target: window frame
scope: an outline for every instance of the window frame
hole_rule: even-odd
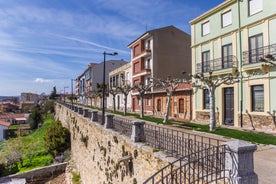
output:
[[[202,31],[201,32],[202,36],[206,36],[206,35],[210,34],[210,21],[207,21],[201,24],[201,29]],[[203,31],[205,30],[208,32]],[[204,27],[207,26],[208,25],[208,27]]]
[[[249,17],[254,15],[262,11],[263,11],[263,0],[254,0],[248,0],[248,15]],[[262,3],[261,4],[261,6],[259,6],[260,4],[255,5],[257,4],[254,5],[259,8],[256,9],[256,10],[252,12],[252,8],[251,3],[254,3],[254,2],[255,1],[255,3]],[[256,2],[258,1],[259,1],[261,2]]]
[[[260,85],[252,85],[251,88],[251,112],[264,112],[264,104],[265,106],[264,102],[265,104],[264,95],[264,85],[262,84],[258,84]],[[258,102],[255,101],[257,100],[256,97],[257,99],[256,94],[258,92],[262,92],[262,100],[261,98],[262,102],[261,103],[263,104],[259,105],[258,106]],[[261,91],[260,89],[253,89],[258,87],[262,87]],[[257,109],[259,108],[260,110]]]
[[[230,10],[227,11],[222,13],[221,16],[221,27],[224,28],[232,24],[232,11]],[[229,12],[230,14],[230,22],[229,23],[224,25],[225,22],[224,19],[225,21],[224,17],[224,16],[228,14]]]
[[[210,50],[206,50],[208,51],[203,51],[202,54],[202,71],[203,73],[208,72],[209,72],[211,68],[210,59]],[[204,59],[207,57],[208,55],[208,59]]]

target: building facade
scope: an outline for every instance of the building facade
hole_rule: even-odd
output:
[[[191,36],[173,26],[165,27],[148,31],[139,37],[127,46],[131,49],[132,75],[132,84],[135,85],[141,84],[144,85],[148,84],[150,80],[159,79],[164,79],[170,76],[173,78],[183,78],[183,72],[187,73],[191,73],[191,54],[190,50],[191,42]],[[150,91],[145,94],[144,101],[144,109],[146,113],[152,114],[157,111],[155,104],[157,103],[154,97],[154,91],[153,87]],[[134,89],[132,92],[132,112],[139,112],[141,109],[141,104],[140,100],[139,95]],[[158,91],[158,95],[162,94],[165,98],[167,93],[159,93]]]
[[[132,86],[132,82],[131,78],[132,74],[132,63],[130,62],[110,72],[109,73],[109,89],[117,91],[116,95],[115,96],[115,109],[121,111],[123,111],[125,106],[125,102],[124,98],[125,98],[124,94],[118,90],[118,87],[122,87],[124,85],[128,85]],[[107,108],[112,109],[113,109],[113,96],[110,92],[109,95],[107,99]],[[127,111],[131,111],[131,94],[130,92],[127,96]]]
[[[272,0],[226,0],[226,1],[191,21],[192,43],[192,74],[201,73],[207,75],[211,71],[214,78],[224,76],[230,73],[235,75],[238,71],[240,78],[239,82],[229,85],[223,85],[217,88],[215,92],[216,110],[217,120],[218,124],[228,125],[240,127],[246,127],[270,129],[275,129],[275,116],[276,104],[272,96],[276,91],[276,69],[274,59],[276,56],[276,1]],[[195,91],[193,103],[194,111],[194,117],[198,120],[209,121],[209,99],[208,94],[205,89],[199,89]],[[265,63],[264,61],[270,61]]]
[[[87,68],[85,70],[80,76],[76,78],[75,86],[76,92],[76,94],[78,98],[78,103],[100,107],[101,105],[100,95],[98,92],[97,84],[102,84],[103,82],[103,74],[104,62],[100,62],[102,63],[93,63],[89,64]],[[123,60],[109,60],[105,62],[105,83],[108,84],[109,77],[109,72],[127,63]]]

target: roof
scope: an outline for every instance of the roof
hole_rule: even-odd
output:
[[[216,12],[222,10],[224,8],[237,1],[238,0],[225,0],[224,2],[213,8],[199,16],[189,22],[192,25],[196,23],[205,19]]]
[[[151,30],[146,32],[136,39],[129,44],[128,47],[129,47],[138,40],[139,40],[147,35],[149,35],[155,32],[157,32],[164,29],[176,29],[182,31],[184,33],[186,33],[181,30],[172,25],[171,25],[169,26],[168,26],[156,29]]]
[[[0,120],[0,125],[8,127],[10,126],[10,123],[9,122],[5,122]]]
[[[26,118],[13,118],[17,121],[26,121]]]
[[[27,116],[23,113],[18,114],[10,113],[2,113],[4,114],[0,114],[0,119],[9,119],[20,118],[24,118]]]

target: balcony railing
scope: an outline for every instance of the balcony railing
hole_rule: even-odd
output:
[[[266,55],[270,54],[274,56],[276,55],[276,44],[271,44],[273,45],[270,45],[247,51],[244,51],[243,54],[243,65],[256,63],[260,62],[260,58],[265,58]]]
[[[221,58],[219,58],[212,60],[207,61],[203,63],[197,63],[196,66],[196,73],[201,73],[201,72],[205,73],[206,72],[219,70],[224,69],[237,67],[237,60],[236,56],[231,55]]]

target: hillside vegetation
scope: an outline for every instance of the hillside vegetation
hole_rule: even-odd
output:
[[[34,168],[45,166],[51,164],[53,160],[53,155],[49,149],[49,148],[45,146],[46,144],[45,138],[49,132],[48,130],[59,129],[60,123],[56,121],[52,118],[50,114],[45,117],[43,125],[31,134],[27,136],[23,137],[19,137],[11,139],[0,145],[0,176],[8,175],[13,173],[22,172],[30,170]],[[66,144],[70,146],[70,141]],[[66,149],[69,147],[67,145]],[[49,145],[49,142],[46,143]]]

